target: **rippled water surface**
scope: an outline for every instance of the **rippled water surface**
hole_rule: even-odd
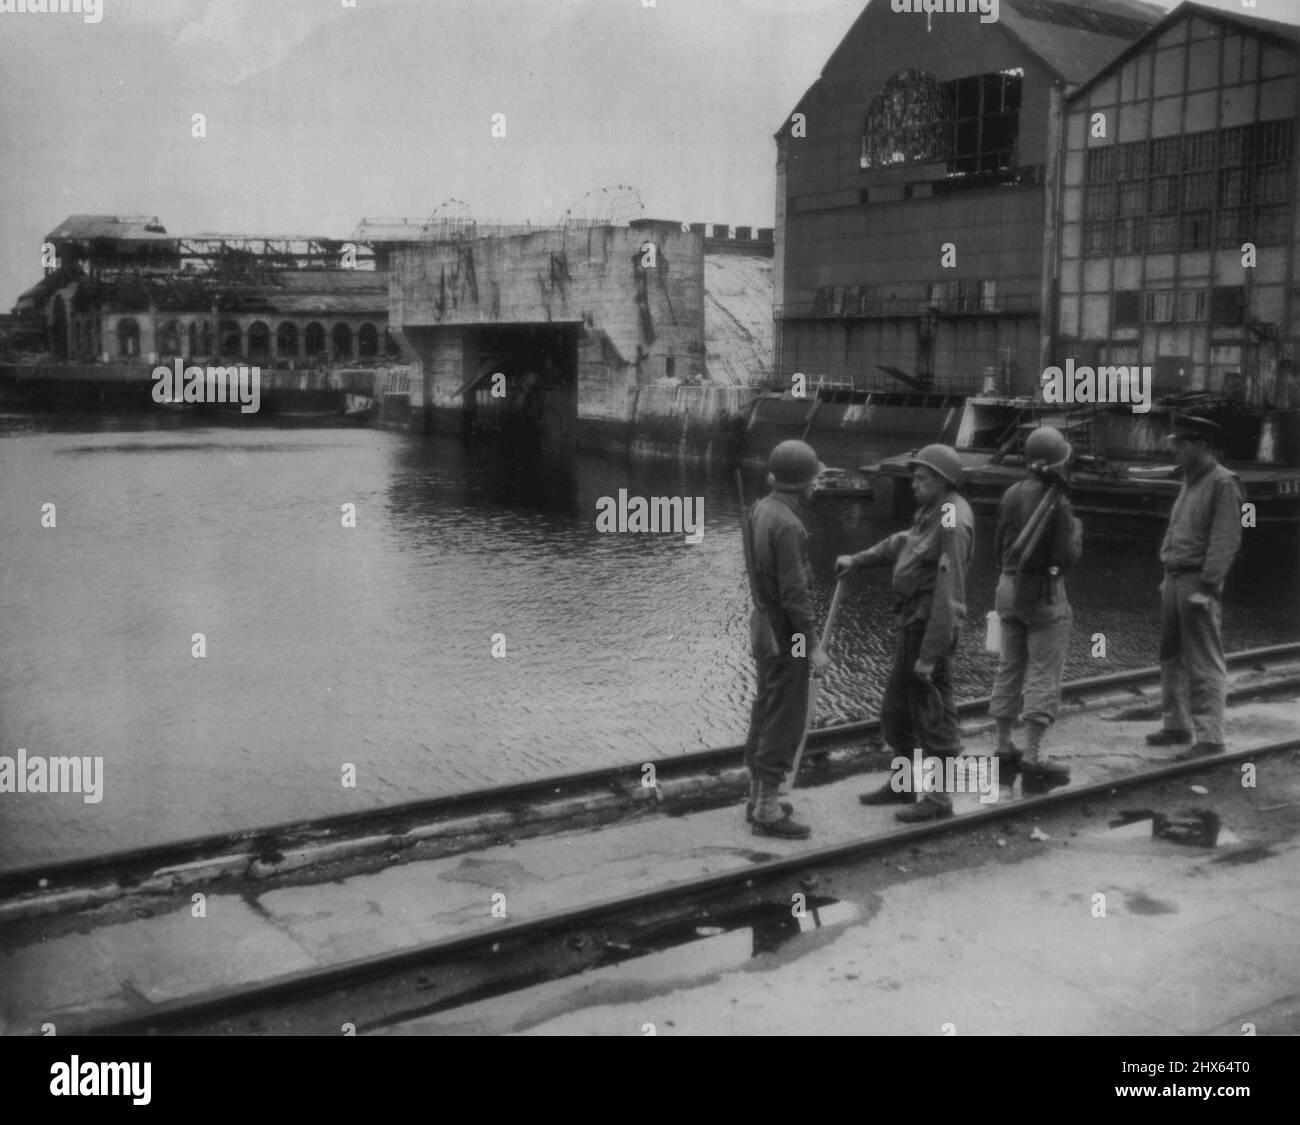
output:
[[[654,758],[743,741],[753,677],[746,650],[748,601],[733,480],[728,474],[585,457],[524,466],[457,443],[379,431],[227,428],[148,430],[105,419],[93,429],[68,430],[11,421],[0,443],[0,754],[103,756],[103,802],[89,806],[78,795],[0,794],[0,866],[9,867]],[[1156,540],[1112,533],[1090,537],[1085,570],[1074,579],[1075,625],[1068,678],[1153,663],[1156,643]],[[826,721],[874,714],[890,655],[888,574],[881,570],[852,579],[833,646],[837,662],[823,697]],[[1282,642],[1298,636],[1296,573],[1285,552],[1262,552],[1240,563],[1230,591],[1225,629],[1230,647]],[[623,487],[632,495],[703,496],[705,541],[693,546],[680,535],[610,535],[595,531],[597,501]],[[829,603],[833,556],[867,546],[898,527],[845,502],[819,501],[809,518],[821,609]],[[957,676],[962,697],[988,693],[994,661],[982,651],[984,613],[991,607],[990,516],[983,516],[969,599],[972,618]],[[1092,635],[1106,634],[1107,658],[1091,657]],[[56,504],[57,527],[41,528],[44,503]],[[357,767],[356,789],[340,784],[345,762]],[[342,505],[356,505],[356,529],[342,527]],[[205,637],[206,657],[191,655],[195,633]],[[492,656],[496,634],[504,635],[505,658]]]

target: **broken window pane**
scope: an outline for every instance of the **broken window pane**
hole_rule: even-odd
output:
[[[1018,69],[966,77],[941,84],[923,71],[903,71],[888,80],[875,95],[868,111],[859,166],[866,170],[912,163],[945,161],[949,177],[966,173],[1003,171],[1012,168],[1018,132],[1018,117],[1024,73]]]

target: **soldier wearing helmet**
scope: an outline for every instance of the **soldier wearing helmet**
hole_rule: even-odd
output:
[[[751,645],[757,672],[757,688],[744,757],[752,777],[747,812],[755,834],[800,839],[810,836],[810,828],[792,819],[792,806],[778,801],[780,786],[793,764],[807,718],[810,673],[820,676],[830,662],[821,646],[811,598],[812,574],[806,548],[807,534],[797,506],[811,499],[822,467],[813,449],[802,441],[780,442],[770,454],[768,482],[772,491],[753,505],[748,520],[752,547],[751,584],[756,604],[751,622]]]
[[[1082,528],[1062,490],[1045,500],[1053,486],[1066,488],[1065,470],[1073,450],[1058,429],[1041,425],[1028,436],[1023,446],[1028,476],[1010,487],[1000,501],[994,546],[1001,572],[993,603],[1001,624],[1001,649],[990,709],[996,723],[998,758],[1021,771],[1026,787],[1044,789],[1069,781],[1068,769],[1044,756],[1042,738],[1059,713],[1062,678],[1073,614],[1065,592],[1064,577],[1077,562],[1082,551]],[[1028,742],[1023,750],[1014,743],[1011,731],[1023,707]],[[1033,533],[1017,547],[1026,526],[1045,502],[1042,517],[1047,521],[1040,533]]]
[[[918,745],[928,756],[951,757],[961,754],[957,715],[952,695],[951,664],[965,612],[965,573],[973,550],[974,520],[970,507],[958,490],[963,476],[960,457],[949,445],[932,444],[919,451],[908,463],[912,471],[912,490],[919,504],[910,529],[891,536],[861,553],[836,559],[836,575],[842,577],[860,568],[893,565],[892,587],[898,635],[893,666],[882,701],[880,718],[883,737],[896,754],[910,758]],[[943,792],[929,793],[913,804],[913,794],[887,783],[878,790],[860,796],[863,804],[910,803],[913,807],[896,812],[896,819],[906,823],[952,816],[952,798]]]

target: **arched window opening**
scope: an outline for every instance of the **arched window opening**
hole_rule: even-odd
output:
[[[219,324],[220,354],[224,356],[238,357],[242,355],[242,336],[239,324],[235,321],[223,320]]]
[[[285,358],[296,358],[298,354],[298,332],[297,325],[292,322],[285,321],[278,326],[276,337],[276,352],[278,357]]]
[[[181,340],[182,336],[180,323],[173,318],[164,323],[160,330],[158,340],[158,350],[161,355],[168,356],[178,356],[181,352]]]
[[[324,328],[319,322],[311,322],[306,326],[304,342],[306,355],[312,357],[322,355],[326,348],[326,336]]]
[[[363,358],[371,358],[378,355],[378,332],[374,324],[366,323],[361,325],[358,334],[358,355]]]
[[[333,354],[337,358],[352,358],[352,333],[350,327],[345,323],[339,323],[334,326],[332,333]]]
[[[266,360],[270,358],[270,328],[264,321],[254,321],[249,327],[248,344],[248,354],[250,359],[259,360]]]
[[[118,352],[120,357],[127,358],[139,356],[139,339],[140,335],[138,322],[133,318],[120,318],[117,324]]]

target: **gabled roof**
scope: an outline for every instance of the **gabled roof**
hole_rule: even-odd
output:
[[[1000,0],[995,26],[1029,52],[1052,73],[1067,83],[1083,82],[1164,17],[1165,9],[1142,0]],[[809,86],[793,110],[797,112],[855,34],[872,3],[888,4],[889,0],[870,0],[826,62],[816,82]],[[787,129],[789,114],[775,135],[779,138]]]
[[[1141,36],[1164,15],[1164,10],[1148,4],[1121,4],[1111,0],[1069,0],[1068,4],[1053,0],[1000,0],[998,26],[1017,41],[1058,77],[1071,84],[1083,82],[1108,63],[1134,39]]]
[[[109,239],[124,241],[167,241],[171,240],[157,216],[71,215],[46,236],[46,241]]]
[[[1300,26],[1240,14],[1186,1],[1174,9],[1164,18],[1095,73],[1081,87],[1070,94],[1071,99],[1082,96],[1133,56],[1145,50],[1150,43],[1171,26],[1190,18],[1195,17],[1239,31],[1264,36],[1294,48],[1300,45]]]

